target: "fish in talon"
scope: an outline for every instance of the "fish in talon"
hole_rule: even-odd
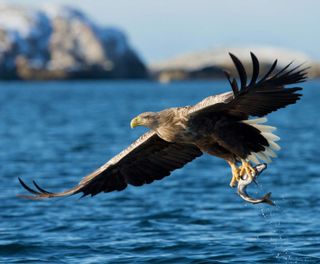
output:
[[[255,171],[255,174],[250,177],[248,174],[244,174],[240,179],[238,182],[237,191],[238,194],[241,198],[250,203],[256,204],[261,203],[266,203],[270,205],[275,206],[274,202],[270,199],[271,197],[271,192],[267,193],[267,194],[260,198],[254,198],[248,195],[247,191],[246,190],[247,186],[254,182],[256,183],[256,179],[267,167],[268,166],[264,163],[258,165],[254,167]]]

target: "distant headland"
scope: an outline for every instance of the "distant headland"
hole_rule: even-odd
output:
[[[286,49],[267,46],[247,46],[243,47],[232,47],[218,48],[201,52],[192,53],[179,56],[150,65],[150,71],[154,79],[156,79],[162,82],[168,82],[178,80],[211,79],[220,78],[225,78],[224,69],[233,75],[237,76],[228,53],[230,52],[235,54],[244,64],[247,69],[251,68],[252,64],[250,56],[250,52],[254,52],[257,56],[261,64],[261,72],[265,71],[270,68],[275,59],[278,59],[278,67],[281,68],[291,62],[295,65],[303,64],[306,67],[310,67],[308,71],[310,78],[316,78],[320,77],[320,62],[313,59],[303,53]],[[250,75],[251,71],[247,73]]]

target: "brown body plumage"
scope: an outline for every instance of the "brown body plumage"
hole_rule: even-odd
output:
[[[34,199],[57,197],[79,193],[86,195],[95,195],[100,192],[119,191],[125,189],[128,184],[138,186],[158,180],[168,175],[174,170],[182,167],[189,162],[205,153],[223,158],[230,164],[233,174],[231,185],[233,186],[240,175],[246,173],[250,173],[251,166],[248,162],[270,161],[271,157],[275,157],[274,150],[280,150],[276,142],[278,138],[272,132],[275,128],[261,124],[266,119],[248,119],[252,116],[261,117],[297,101],[301,95],[297,93],[301,88],[287,88],[286,85],[302,82],[306,79],[306,70],[298,67],[289,70],[290,64],[274,74],[277,60],[271,67],[268,73],[258,80],[259,72],[259,63],[255,55],[251,53],[253,65],[252,79],[248,84],[246,71],[241,63],[234,55],[230,55],[238,71],[240,80],[240,89],[235,79],[228,78],[233,91],[206,98],[193,106],[166,109],[156,113],[150,112],[142,113],[131,121],[131,128],[140,125],[148,127],[150,130],[127,148],[93,173],[85,177],[76,187],[61,193],[51,193],[44,190],[34,182],[37,191],[30,188],[19,178],[22,185],[35,196],[27,196]],[[242,162],[242,167],[237,169],[236,162]]]

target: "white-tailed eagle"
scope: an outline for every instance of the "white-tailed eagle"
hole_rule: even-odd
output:
[[[247,74],[243,65],[237,57],[230,53],[230,55],[239,75],[240,85],[227,74],[232,91],[217,95],[208,97],[195,105],[168,109],[158,112],[145,112],[132,119],[130,127],[144,126],[150,129],[127,148],[107,162],[101,167],[81,180],[77,186],[63,192],[54,193],[46,191],[33,181],[36,190],[29,187],[19,178],[23,187],[34,195],[25,197],[36,199],[59,197],[80,193],[93,196],[101,192],[122,191],[129,185],[139,186],[151,183],[155,180],[161,180],[172,172],[205,153],[225,159],[232,168],[232,177],[230,185],[234,186],[239,178],[246,173],[250,174],[254,171],[250,163],[270,162],[280,148],[276,141],[280,139],[272,133],[276,128],[264,124],[267,120],[265,116],[270,113],[286,106],[297,102],[301,96],[298,92],[300,87],[287,87],[287,85],[295,85],[306,80],[306,68],[294,67],[289,64],[275,73],[277,59],[272,65],[268,72],[260,77],[259,62],[255,55],[251,53],[252,64],[253,68],[251,80],[247,81]],[[242,163],[239,168],[236,163]]]

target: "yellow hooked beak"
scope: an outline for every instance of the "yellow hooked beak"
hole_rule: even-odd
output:
[[[141,119],[138,117],[136,117],[132,119],[130,123],[130,127],[133,129],[134,128],[137,126],[141,125]]]

